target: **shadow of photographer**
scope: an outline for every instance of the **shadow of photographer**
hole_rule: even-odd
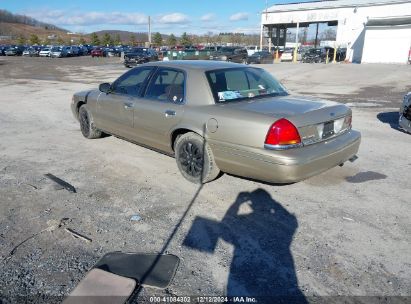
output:
[[[307,303],[304,296],[298,287],[293,258],[289,248],[298,225],[296,217],[288,212],[281,204],[271,198],[270,194],[261,188],[251,192],[241,192],[226,213],[222,221],[220,222],[200,217],[196,218],[183,243],[187,247],[204,252],[213,253],[219,238],[234,245],[234,252],[230,268],[230,272],[227,284],[227,296],[255,296],[283,299],[290,303]],[[240,209],[244,203],[250,207],[242,208],[250,211],[245,214]]]

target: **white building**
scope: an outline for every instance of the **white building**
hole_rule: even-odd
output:
[[[263,40],[263,32],[267,32],[269,41],[276,45],[284,45],[288,28],[296,28],[297,40],[302,27],[306,27],[310,24],[327,22],[328,24],[337,26],[336,39],[336,46],[347,47],[347,61],[359,63],[369,63],[373,62],[384,63],[407,63],[411,44],[411,0],[330,0],[328,1],[318,1],[299,3],[274,5],[263,11],[261,17],[261,34],[260,45]]]

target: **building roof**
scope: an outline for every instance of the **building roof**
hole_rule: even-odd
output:
[[[298,2],[286,4],[278,4],[268,8],[267,7],[267,12],[281,12],[287,11],[306,10],[310,10],[332,8],[357,7],[365,6],[388,5],[392,4],[409,3],[409,0],[328,0],[324,1],[320,1]],[[263,13],[266,12],[264,9]]]
[[[368,19],[366,26],[396,26],[407,25],[411,25],[411,16],[405,16],[401,17],[394,17],[380,18],[376,18]]]

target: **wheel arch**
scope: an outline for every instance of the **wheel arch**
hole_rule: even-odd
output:
[[[75,113],[77,117],[78,120],[79,117],[79,110],[82,105],[86,104],[88,100],[88,96],[91,92],[90,90],[83,98],[79,98],[79,99],[75,105],[76,112]]]
[[[173,152],[174,150],[175,144],[178,137],[184,134],[191,132],[196,134],[202,137],[204,137],[199,130],[194,130],[194,128],[182,127],[180,127],[175,129],[171,132],[170,141],[170,145]]]

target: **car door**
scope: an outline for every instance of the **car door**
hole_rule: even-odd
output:
[[[113,83],[109,92],[110,93],[100,93],[97,99],[96,106],[96,110],[97,114],[95,118],[96,124],[102,127],[103,130],[133,140],[137,140],[138,136],[135,131],[134,126],[134,113],[135,105],[141,96],[142,90],[155,67],[142,67],[136,68],[124,74]]]
[[[182,71],[178,69],[164,67],[157,69],[151,78],[144,95],[144,98],[140,99],[135,105],[134,127],[138,133],[142,138],[144,144],[166,152],[171,152],[170,139],[171,132],[181,119],[184,111],[185,95],[185,84],[186,74]]]

